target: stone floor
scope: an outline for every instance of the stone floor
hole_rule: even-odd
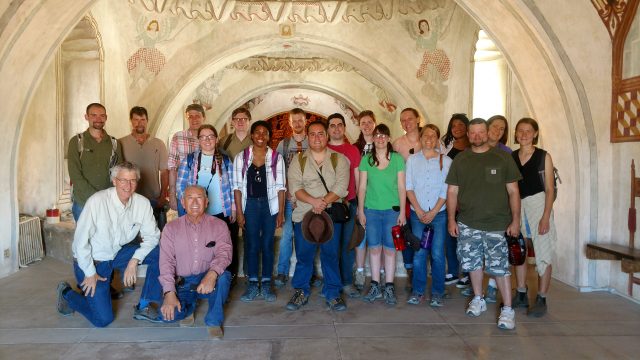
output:
[[[327,310],[316,288],[307,306],[298,312],[285,311],[284,306],[291,294],[291,289],[280,290],[277,302],[268,304],[262,301],[246,304],[238,300],[245,286],[236,286],[226,310],[225,337],[223,341],[209,341],[203,322],[203,306],[196,315],[196,326],[192,328],[179,328],[171,324],[157,326],[130,318],[140,290],[116,302],[117,318],[108,328],[96,329],[78,314],[66,318],[58,315],[55,309],[55,286],[61,280],[73,281],[71,267],[57,260],[49,258],[0,280],[0,305],[3,310],[0,320],[0,359],[303,359],[532,359],[640,359],[640,306],[621,297],[607,293],[582,293],[557,281],[553,282],[549,302],[549,313],[541,319],[527,318],[524,309],[517,309],[517,328],[513,331],[501,331],[496,326],[496,305],[489,304],[489,310],[478,318],[471,318],[464,315],[465,300],[453,285],[449,290],[453,295],[442,308],[434,309],[427,305],[413,306],[405,304],[407,293],[398,291],[400,302],[395,308],[389,308],[381,302],[366,304],[359,300],[348,300],[349,309],[342,313],[333,313]],[[404,288],[402,278],[397,281],[398,290]]]

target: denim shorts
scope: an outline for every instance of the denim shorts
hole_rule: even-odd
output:
[[[366,220],[366,243],[369,248],[376,248],[382,246],[385,248],[395,250],[391,229],[397,222],[399,214],[400,213],[391,209],[385,210],[375,210],[366,208],[364,209]]]
[[[504,231],[491,232],[474,229],[458,222],[459,234],[457,248],[458,259],[460,259],[461,271],[466,272],[471,272],[482,268],[484,263],[485,270],[488,274],[501,277],[510,275],[508,259],[508,249]]]

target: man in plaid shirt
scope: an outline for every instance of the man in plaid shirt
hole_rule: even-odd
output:
[[[175,133],[172,138],[170,143],[168,161],[169,177],[169,196],[170,206],[173,210],[177,210],[180,216],[184,215],[185,211],[177,201],[176,190],[177,170],[182,160],[190,153],[199,149],[199,143],[197,137],[197,131],[204,121],[206,116],[204,109],[200,104],[190,104],[185,110],[189,125],[188,129]]]

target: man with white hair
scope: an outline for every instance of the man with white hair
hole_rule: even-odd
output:
[[[130,162],[122,162],[111,169],[110,176],[113,187],[97,192],[88,199],[78,221],[72,246],[74,258],[74,271],[76,279],[83,293],[75,292],[67,282],[60,282],[57,288],[57,311],[66,317],[76,311],[84,315],[95,327],[104,327],[110,324],[114,318],[109,287],[110,280],[114,269],[118,269],[124,274],[123,281],[125,286],[136,284],[138,265],[148,264],[146,276],[139,303],[135,307],[134,318],[156,321],[160,321],[157,309],[151,303],[160,304],[162,300],[161,287],[158,280],[159,272],[158,262],[159,252],[158,245],[160,234],[148,199],[134,192],[140,177],[139,168]],[[139,233],[142,240],[140,243],[132,242]]]

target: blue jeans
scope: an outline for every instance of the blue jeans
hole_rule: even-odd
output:
[[[205,326],[221,326],[224,319],[223,307],[228,296],[231,280],[231,275],[229,271],[226,271],[218,277],[214,290],[208,294],[200,294],[195,291],[207,272],[199,274],[184,277],[184,282],[181,286],[176,285],[177,296],[181,306],[181,310],[174,313],[174,321],[163,320],[166,322],[173,322],[182,320],[194,313],[198,299],[207,299],[208,305],[208,310],[204,319]]]
[[[365,208],[364,210],[366,219],[366,240],[368,248],[376,248],[382,246],[385,248],[395,251],[395,246],[393,241],[393,237],[390,229],[397,224],[398,217],[399,213],[391,209],[385,210],[377,210]]]
[[[294,231],[295,249],[297,261],[295,267],[294,275],[291,283],[294,289],[302,289],[307,297],[310,293],[310,282],[314,267],[314,261],[317,248],[320,247],[320,253],[321,267],[324,279],[324,283],[322,293],[328,301],[338,297],[342,286],[339,267],[340,239],[343,224],[337,223],[333,223],[334,231],[332,239],[320,245],[312,244],[303,238],[301,223],[294,223]]]
[[[341,278],[343,287],[344,286],[353,284],[353,268],[355,260],[355,249],[349,250],[348,247],[354,227],[357,209],[357,202],[353,200],[349,202],[350,218],[348,222],[342,224],[342,230],[340,235],[341,249],[340,262],[339,260]]]
[[[95,266],[97,274],[107,280],[103,281],[97,281],[94,297],[84,295],[73,291],[69,291],[63,296],[68,302],[70,307],[84,316],[96,327],[104,327],[108,325],[113,321],[114,317],[110,292],[110,285],[112,274],[114,269],[118,269],[123,274],[135,251],[139,248],[139,244],[131,244],[122,247],[113,260],[107,261],[97,262]],[[158,280],[159,272],[159,248],[157,245],[144,259],[143,264],[148,265],[146,276],[140,299],[149,302],[154,302],[161,305],[162,299],[162,289]],[[74,260],[74,272],[78,285],[85,279],[85,274]]]
[[[434,235],[430,251],[422,248],[415,253],[413,265],[414,270],[412,287],[415,293],[424,294],[427,281],[427,259],[431,256],[431,266],[432,278],[431,295],[444,295],[445,287],[445,261],[444,250],[445,240],[448,234],[447,227],[447,216],[446,209],[438,213],[431,222],[434,230]],[[416,214],[412,209],[410,217],[412,232],[419,240],[426,225],[420,221]]]
[[[292,211],[292,205],[289,200],[285,200],[284,217],[284,223],[282,229],[282,234],[279,243],[279,253],[277,269],[277,274],[284,274],[288,276],[290,272],[290,267],[293,250],[293,234]]]
[[[270,215],[269,202],[268,197],[258,198],[247,197],[244,213],[246,221],[245,226],[245,241],[247,241],[248,251],[247,255],[248,267],[248,276],[250,281],[257,281],[259,278],[259,258],[261,252],[262,266],[262,281],[270,281],[272,276],[274,257],[274,235],[277,215]]]
[[[72,204],[72,214],[76,224],[83,210],[84,205],[81,205],[75,201],[73,201]]]

